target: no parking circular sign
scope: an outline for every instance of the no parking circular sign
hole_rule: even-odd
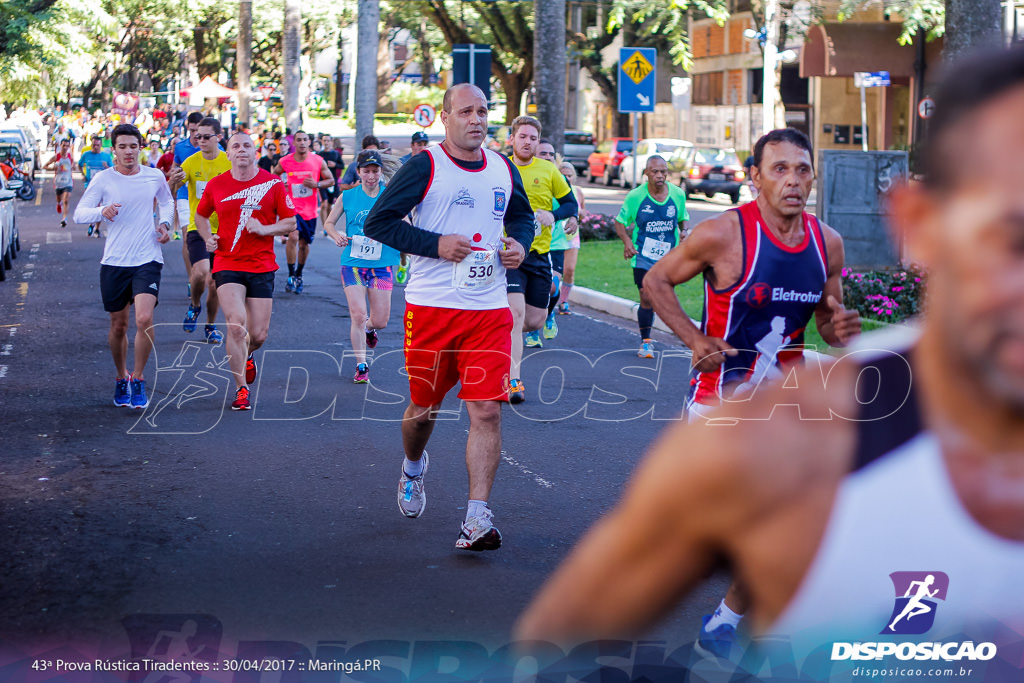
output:
[[[436,119],[436,111],[434,107],[427,103],[423,103],[416,106],[413,113],[413,117],[416,124],[424,128],[430,127]]]

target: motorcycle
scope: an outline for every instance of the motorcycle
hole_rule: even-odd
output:
[[[32,201],[36,196],[37,190],[31,178],[20,169],[14,167],[8,179],[9,188],[15,191],[17,196],[24,201]]]

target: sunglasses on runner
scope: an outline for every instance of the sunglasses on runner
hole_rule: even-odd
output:
[[[198,134],[194,137],[199,140],[204,140],[202,141],[208,140],[212,138],[219,137],[215,134]]]

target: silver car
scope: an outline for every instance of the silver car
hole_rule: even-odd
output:
[[[0,172],[0,281],[6,280],[7,273],[13,266],[13,259],[15,259],[20,248],[20,237],[18,231],[16,210],[14,200],[16,195],[14,190],[9,189],[5,175]]]
[[[578,176],[582,177],[588,168],[588,158],[595,150],[594,137],[592,133],[575,130],[567,130],[564,134],[564,144],[563,153],[564,159],[572,164],[576,170]]]

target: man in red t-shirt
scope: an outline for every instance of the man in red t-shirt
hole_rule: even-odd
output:
[[[174,162],[174,152],[178,139],[174,136],[170,141],[167,151],[157,160],[156,168],[162,171],[165,175],[165,179],[169,179],[169,175]]]
[[[271,315],[276,265],[273,236],[287,235],[295,229],[295,210],[284,183],[276,176],[256,167],[258,153],[250,135],[238,132],[228,140],[227,155],[232,164],[230,172],[214,177],[207,185],[195,213],[196,227],[214,258],[212,273],[228,330],[226,345],[231,370],[236,380],[236,394],[232,410],[250,410],[248,385],[256,380],[257,367],[253,354],[266,340]],[[218,216],[218,234],[212,235],[209,218],[215,211]]]

